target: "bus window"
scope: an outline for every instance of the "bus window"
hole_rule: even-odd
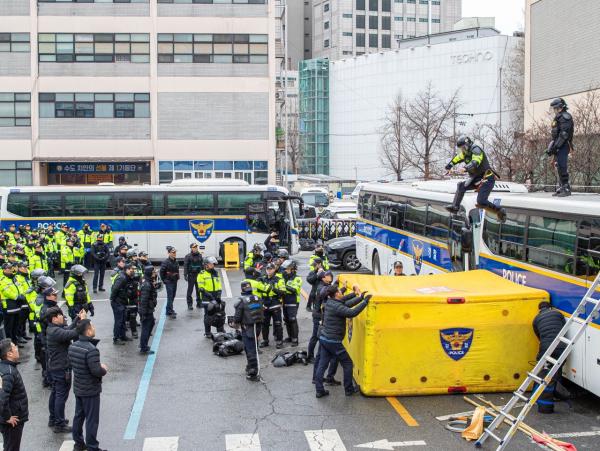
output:
[[[484,241],[491,252],[495,254],[500,254],[500,223],[495,215],[486,215],[484,223],[483,233],[483,237]]]
[[[126,193],[120,193],[116,195],[116,201],[115,214],[119,216],[145,216],[148,214],[150,207],[150,193],[144,193],[128,192]]]
[[[527,217],[523,214],[508,213],[506,221],[502,224],[501,228],[500,245],[499,254],[512,259],[523,260],[524,254],[524,241],[526,221]]]
[[[164,195],[163,193],[151,193],[151,205],[150,210],[148,214],[152,216],[161,216],[165,214]]]
[[[572,273],[572,264],[574,259],[575,241],[577,228],[575,221],[566,220],[537,216],[531,216],[528,229],[527,254],[527,262],[538,265],[554,270],[567,273]]]
[[[31,216],[36,217],[59,217],[63,216],[62,199],[62,194],[39,194],[34,196],[31,205]]]
[[[424,202],[413,200],[409,200],[406,205],[405,217],[404,221],[405,225],[405,230],[416,234],[423,235],[425,227],[427,212],[427,204]]]
[[[260,203],[262,198],[261,193],[218,193],[218,215],[246,215],[246,206],[251,203]]]
[[[169,193],[167,196],[167,215],[182,216],[209,215],[214,215],[214,197],[212,193],[203,193],[199,194],[193,193],[183,193],[179,194]]]
[[[110,194],[66,194],[64,200],[65,216],[113,216],[112,201],[113,196]]]
[[[372,219],[371,210],[371,200],[372,194],[368,193],[361,192],[359,199],[359,208],[361,217],[365,219]]]
[[[577,245],[577,263],[574,274],[578,277],[589,280],[594,280],[600,269],[600,220],[585,220],[580,223],[579,227]]]
[[[8,198],[8,202],[7,209],[9,213],[14,214],[20,216],[30,216],[30,194],[9,194]]]
[[[428,211],[426,229],[425,235],[428,237],[444,243],[448,242],[449,229],[450,215],[443,206],[431,204],[429,204]]]

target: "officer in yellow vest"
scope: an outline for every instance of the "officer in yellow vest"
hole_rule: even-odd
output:
[[[63,287],[65,286],[69,277],[69,272],[71,267],[75,261],[75,251],[73,246],[74,244],[72,238],[68,238],[65,242],[65,245],[60,247],[60,253],[61,257],[60,266],[63,273]],[[64,289],[63,294],[64,296]]]
[[[41,269],[47,272],[48,270],[48,263],[46,255],[44,252],[42,244],[38,242],[35,246],[34,251],[35,251],[29,258],[29,268],[32,272],[37,269]]]
[[[4,320],[4,327],[6,336],[12,340],[12,342],[22,348],[24,346],[18,342],[18,326],[19,316],[21,309],[20,307],[22,302],[26,302],[24,294],[20,292],[20,287],[16,279],[16,267],[12,264],[8,262],[2,265],[2,276],[0,276],[0,296]]]
[[[91,316],[94,316],[94,308],[89,293],[87,285],[84,279],[84,275],[87,271],[87,269],[81,265],[72,265],[69,278],[64,290],[66,302],[68,306],[68,313],[72,320],[77,316],[82,309],[90,312]]]
[[[202,304],[205,313],[204,315],[205,337],[212,338],[211,327],[216,327],[218,332],[224,332],[225,314],[225,302],[221,300],[222,284],[218,273],[215,267],[217,261],[215,257],[210,256],[205,259],[204,270],[198,274],[197,279],[198,288],[202,297]]]
[[[86,222],[81,230],[77,233],[79,241],[83,248],[84,255],[83,256],[83,264],[86,268],[90,268],[94,265],[92,265],[90,250],[92,245],[95,241],[94,237],[95,233]]]

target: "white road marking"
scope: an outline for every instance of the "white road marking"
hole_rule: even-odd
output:
[[[341,439],[336,429],[331,429],[329,430],[318,430],[306,431],[304,432],[311,451],[346,451],[346,448]]]
[[[231,288],[227,274],[227,271],[223,268],[221,268],[222,277],[223,283],[223,285],[225,289],[226,297],[228,298],[232,298],[232,292]]]
[[[64,441],[59,449],[59,451],[73,451],[74,446],[75,442],[72,440],[68,440]]]
[[[600,436],[600,430],[596,430],[598,431],[591,431],[577,432],[567,433],[547,434],[552,438],[566,438],[583,437]]]
[[[259,438],[258,434],[228,434],[225,436],[226,446],[226,451],[261,451],[261,447]]]
[[[150,438],[144,438],[143,451],[178,451],[178,443],[179,437],[154,437]]]
[[[426,442],[421,440],[416,441],[390,442],[386,439],[373,442],[357,445],[354,447],[359,448],[375,449],[382,450],[388,450],[392,451],[396,448],[404,447],[421,446],[426,446]]]

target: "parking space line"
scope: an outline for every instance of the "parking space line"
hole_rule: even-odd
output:
[[[178,451],[178,445],[179,437],[154,437],[150,438],[144,438],[143,451]]]
[[[253,434],[228,434],[225,436],[226,444],[226,451],[261,451],[261,446],[259,437],[257,433]]]
[[[400,416],[408,426],[414,427],[418,427],[419,424],[412,416],[408,411],[400,402],[396,397],[385,397],[392,407]]]
[[[347,450],[337,430],[333,429],[327,430],[317,430],[305,431],[305,436],[308,442],[311,451],[345,451]]]
[[[232,298],[232,292],[229,280],[225,268],[221,268],[222,277],[223,281],[223,285],[225,289],[226,297],[228,298]]]
[[[124,440],[131,440],[135,439],[151,379],[155,362],[158,354],[158,350],[164,327],[166,318],[166,309],[161,308],[161,313],[158,325],[154,333],[154,337],[151,348],[155,353],[148,356],[140,381],[134,402],[124,436]]]
[[[73,440],[67,440],[65,441],[64,441],[59,449],[59,451],[73,451],[75,443]]]

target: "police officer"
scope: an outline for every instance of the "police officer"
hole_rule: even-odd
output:
[[[322,243],[317,243],[315,249],[314,254],[310,257],[309,262],[309,266],[311,270],[314,269],[314,263],[316,260],[320,260],[322,269],[326,271],[330,269],[329,261],[327,256],[325,254],[324,247]]]
[[[243,266],[244,270],[251,267],[255,267],[257,263],[261,261],[263,257],[263,253],[266,249],[265,245],[261,243],[255,243],[252,249],[246,256]]]
[[[166,315],[173,319],[177,316],[173,306],[177,288],[177,284],[180,277],[179,272],[179,265],[176,258],[177,250],[171,246],[167,246],[168,257],[161,264],[159,274],[165,286],[167,295],[166,310]]]
[[[125,256],[123,252],[120,250],[125,247],[125,254],[127,249],[129,249],[129,246],[124,236],[120,236],[118,239],[118,243],[115,247],[114,255],[115,257],[122,256],[120,255]]]
[[[547,149],[546,154],[554,158],[554,164],[557,169],[559,181],[559,187],[553,196],[562,197],[566,197],[571,195],[571,189],[569,184],[568,161],[569,154],[573,148],[574,124],[572,115],[568,111],[567,103],[561,98],[557,98],[552,101],[550,105],[555,114],[551,129],[552,140]]]
[[[252,294],[261,297],[261,289],[263,285],[259,280],[261,276],[261,274],[259,270],[253,267],[251,267],[244,270],[245,277],[243,281],[249,283],[252,288]]]
[[[137,286],[134,278],[135,270],[132,264],[125,264],[123,271],[118,272],[111,289],[110,299],[114,317],[113,334],[113,344],[122,346],[125,342],[133,340],[127,336],[126,331],[127,307],[130,302],[129,300],[135,291],[137,296]]]
[[[68,313],[70,318],[74,320],[81,310],[89,311],[92,317],[94,314],[94,307],[91,301],[88,288],[84,278],[87,269],[81,265],[74,265],[71,267],[70,276],[64,290],[66,302],[68,307]]]
[[[261,329],[262,323],[264,319],[264,307],[261,299],[257,296],[253,294],[253,286],[247,281],[242,281],[241,286],[241,295],[238,302],[235,304],[234,327],[241,327],[242,333],[242,339],[244,344],[247,361],[246,374],[248,380],[256,381],[260,380],[257,350],[257,342]]]
[[[139,311],[141,322],[140,354],[155,354],[149,347],[148,343],[151,332],[155,324],[154,312],[157,305],[157,294],[162,286],[162,282],[158,278],[158,274],[152,265],[149,265],[144,268],[144,278],[141,287],[141,295]]]
[[[18,334],[18,339],[21,344],[25,344],[27,341],[32,340],[32,337],[27,336],[26,327],[31,311],[31,307],[37,297],[29,272],[27,262],[19,262],[17,266],[17,272],[15,277],[22,293],[24,298],[21,302],[19,315]]]
[[[30,256],[28,261],[30,270],[33,271],[37,269],[41,269],[47,272],[49,268],[48,263],[47,257],[43,249],[43,246],[41,242],[37,242],[34,247],[34,253]]]
[[[92,267],[93,263],[91,254],[90,253],[92,245],[96,240],[93,239],[95,234],[86,222],[81,230],[79,230],[77,234],[79,241],[84,249],[84,258],[83,262],[85,267]]]
[[[204,265],[202,256],[199,251],[197,243],[192,243],[190,246],[190,252],[184,257],[184,279],[187,283],[187,288],[186,297],[188,310],[193,310],[193,301],[192,295],[195,290],[196,296],[196,307],[201,309],[200,293],[197,282],[198,275],[203,269]]]
[[[406,276],[403,271],[403,263],[400,261],[396,261],[393,265],[394,276]]]
[[[3,264],[3,273],[0,279],[0,296],[4,320],[5,334],[9,338],[19,347],[24,347],[20,342],[19,344],[18,335],[19,316],[21,309],[21,303],[26,302],[24,294],[16,278],[16,269],[13,264],[8,262]]]
[[[127,301],[125,317],[126,321],[129,325],[133,338],[138,338],[137,327],[137,319],[139,300],[139,292],[143,271],[139,270],[134,256],[131,261],[125,265],[125,271],[127,272],[129,268],[133,268],[132,283],[128,285],[127,292]]]
[[[113,286],[116,279],[124,270],[126,262],[126,259],[123,257],[117,257],[116,261],[116,265],[115,268],[113,268],[111,276],[111,287]]]
[[[73,267],[75,260],[75,255],[74,242],[72,238],[66,238],[65,245],[61,245],[60,250],[60,254],[61,258],[60,262],[60,266],[63,273],[63,286],[65,286],[69,278],[69,272],[72,265]],[[64,289],[63,292],[64,295]]]
[[[299,331],[297,317],[300,300],[300,295],[302,287],[302,280],[297,274],[297,263],[291,260],[287,260],[282,263],[281,269],[283,270],[281,282],[282,282],[283,300],[283,316],[286,328],[287,334],[286,342],[291,343],[292,346],[298,346],[298,341]]]
[[[215,267],[217,261],[215,257],[210,256],[205,259],[204,266],[204,270],[197,275],[197,283],[202,299],[202,304],[205,313],[204,316],[205,337],[212,338],[211,327],[216,327],[218,332],[223,332],[225,303],[221,299],[222,286],[220,277]]]
[[[282,348],[283,344],[282,312],[280,275],[277,274],[277,266],[273,263],[269,263],[266,267],[266,274],[259,280],[262,284],[261,291],[265,309],[264,321],[262,325],[262,341],[259,347],[265,347],[269,346],[269,332],[271,320],[273,321],[273,331],[277,349]]]
[[[285,249],[282,248],[277,251],[276,257],[277,255],[276,263],[275,261],[277,268],[278,272],[282,273],[281,267],[282,263],[287,260],[289,259],[289,252]]]
[[[494,187],[496,174],[491,167],[486,154],[480,146],[474,144],[472,140],[467,136],[463,135],[458,138],[456,145],[460,151],[444,168],[449,172],[456,164],[465,163],[465,169],[469,176],[467,179],[458,183],[453,203],[445,208],[449,211],[454,214],[459,212],[462,200],[466,191],[478,188],[477,202],[476,206],[496,214],[500,221],[504,221],[506,216],[505,210],[490,202],[488,198]]]
[[[38,279],[38,296],[36,297],[34,311],[34,321],[36,329],[36,333],[34,339],[34,345],[35,357],[42,367],[42,383],[44,387],[49,387],[51,384],[47,369],[46,336],[46,330],[47,326],[46,315],[48,309],[57,305],[57,298],[58,292],[55,288],[56,282],[51,277],[43,276]]]
[[[318,276],[319,272],[323,271],[322,260],[319,258],[314,258],[310,266],[310,270],[307,276],[307,281],[311,286],[311,290],[307,302],[306,310],[310,312],[314,303],[316,295],[316,289],[319,281]]]
[[[105,291],[104,286],[104,278],[107,264],[110,254],[109,246],[103,241],[104,236],[101,234],[96,234],[96,241],[91,245],[90,252],[91,259],[93,263],[94,272],[93,281],[93,292],[96,293],[99,291]]]

